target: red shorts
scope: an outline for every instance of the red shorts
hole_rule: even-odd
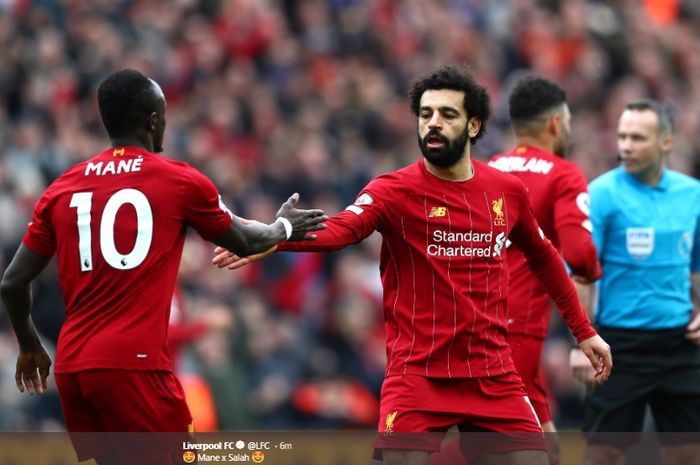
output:
[[[544,343],[542,339],[530,336],[515,334],[509,334],[507,340],[511,347],[513,361],[517,370],[521,377],[527,394],[541,423],[545,423],[552,420],[548,405],[548,393],[546,385],[546,380],[541,369],[541,365],[540,361]]]
[[[177,378],[171,372],[110,369],[97,369],[78,372],[54,374],[62,405],[66,426],[70,433],[79,462],[114,451],[126,463],[134,463],[135,459],[131,454],[137,453],[139,462],[147,460],[153,463],[171,463],[171,453],[182,456],[182,440],[189,440],[188,432],[192,431],[192,418],[184,396],[184,392]],[[185,433],[164,435],[133,434],[129,435],[103,434],[117,432],[148,433]],[[167,450],[171,447],[162,447],[164,439],[172,444],[175,450]],[[140,447],[144,445],[151,446],[144,450]]]
[[[448,429],[456,424],[462,433],[462,442],[473,442],[462,446],[472,455],[520,450],[547,450],[542,430],[517,373],[503,375],[485,378],[444,379],[423,377],[414,375],[394,376],[386,378],[382,386],[380,406],[379,433],[374,442],[375,449],[389,448],[413,450],[438,451]],[[477,434],[486,432],[498,433],[488,436]]]

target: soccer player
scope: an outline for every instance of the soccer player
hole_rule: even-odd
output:
[[[527,198],[526,189],[518,179],[498,171],[470,157],[470,146],[481,136],[491,110],[487,93],[469,74],[446,66],[412,82],[410,93],[411,107],[418,118],[418,142],[424,158],[402,169],[375,178],[358,195],[355,202],[329,220],[312,247],[283,241],[279,250],[310,251],[333,251],[361,241],[377,229],[383,236],[380,262],[388,362],[380,400],[379,432],[374,447],[383,451],[384,464],[429,464],[430,453],[439,449],[446,430],[456,424],[463,431],[482,431],[532,434],[518,442],[480,444],[479,453],[491,462],[547,464],[543,433],[515,369],[507,340],[507,292],[506,243],[508,239],[524,251],[533,271],[546,283],[563,311],[564,317],[602,380],[608,377],[612,363],[609,348],[590,325],[555,247],[541,236]],[[248,262],[223,251],[213,261],[220,266],[236,267]],[[475,455],[477,443],[471,443],[464,448]],[[406,437],[400,433],[428,433],[441,433]]]
[[[646,407],[650,407],[658,431],[665,433],[700,432],[700,317],[698,297],[700,293],[700,181],[664,167],[673,143],[673,118],[668,108],[659,102],[648,99],[627,104],[618,121],[617,142],[621,165],[596,179],[590,185],[591,202],[590,209],[594,239],[601,261],[603,274],[598,287],[596,323],[615,351],[617,368],[607,384],[589,389],[585,405],[584,427],[589,443],[585,460],[588,465],[616,465],[624,462],[629,436],[604,434],[614,432],[641,432]],[[667,434],[659,436],[666,465],[700,464],[700,449],[697,445],[697,435]],[[585,372],[580,365],[571,367],[586,382]]]
[[[55,255],[67,314],[56,352],[55,376],[69,432],[186,432],[193,427],[181,386],[173,374],[171,358],[166,344],[169,310],[187,227],[193,227],[203,238],[246,255],[262,251],[285,239],[298,240],[314,238],[309,232],[322,228],[323,214],[320,210],[295,210],[296,193],[279,209],[278,220],[268,226],[254,221],[246,225],[225,207],[213,182],[188,165],[156,155],[163,150],[166,102],[160,85],[139,72],[127,69],[114,73],[98,86],[99,112],[110,139],[111,147],[66,171],[42,194],[21,245],[2,278],[1,294],[20,348],[16,369],[17,389],[38,395],[46,389],[51,361],[32,322],[30,284]],[[105,443],[75,442],[79,461],[93,457],[101,464],[134,463],[126,450],[115,450]],[[141,454],[140,462],[170,463],[170,451],[154,451],[149,460]]]
[[[545,235],[561,253],[576,279],[589,284],[601,276],[588,213],[589,201],[587,182],[581,170],[573,163],[564,159],[569,139],[571,115],[567,104],[565,91],[556,83],[537,76],[529,76],[518,81],[509,96],[509,112],[517,147],[511,152],[495,155],[488,165],[516,176],[525,184],[535,216]],[[549,324],[550,299],[546,288],[529,269],[523,251],[509,248],[507,258],[509,275],[508,312],[508,342],[511,346],[514,364],[524,383],[525,389],[545,432],[550,433],[557,432],[548,407],[547,392],[540,368],[540,359]],[[551,464],[558,464],[558,443],[556,434],[547,434]]]

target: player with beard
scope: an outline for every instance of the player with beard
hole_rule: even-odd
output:
[[[517,146],[512,152],[495,155],[488,165],[516,176],[526,185],[535,216],[545,235],[560,252],[570,268],[575,279],[580,282],[590,283],[600,278],[600,268],[591,232],[588,189],[584,174],[575,164],[565,159],[570,131],[570,112],[567,104],[565,91],[557,84],[541,77],[529,76],[518,81],[509,97],[509,112]],[[515,366],[523,380],[526,391],[545,432],[556,432],[547,403],[547,392],[540,368],[540,358],[548,329],[551,310],[550,299],[546,288],[529,269],[523,252],[517,249],[508,250],[507,259],[509,273],[508,316],[508,341],[512,349]],[[550,464],[558,463],[558,444],[556,434],[547,434],[550,447]]]
[[[495,155],[488,164],[492,167],[515,175],[527,186],[529,198],[538,222],[545,235],[561,253],[579,283],[590,283],[600,277],[600,268],[591,232],[588,210],[589,197],[585,176],[575,164],[564,159],[569,139],[571,118],[564,90],[554,82],[537,76],[528,76],[518,81],[509,95],[509,112],[517,146],[513,151]],[[508,313],[508,341],[511,347],[514,364],[523,381],[528,396],[545,432],[548,441],[550,465],[559,463],[559,445],[555,427],[548,406],[546,385],[540,369],[540,358],[548,330],[551,307],[547,289],[529,269],[523,253],[516,248],[508,249],[507,260],[509,274]],[[465,463],[453,443],[431,458],[432,465]]]
[[[377,229],[383,236],[380,262],[388,360],[380,400],[379,434],[374,444],[386,464],[429,464],[430,453],[439,450],[447,428],[457,425],[464,432],[527,433],[507,435],[507,441],[474,443],[465,435],[462,447],[475,464],[477,456],[489,463],[547,464],[546,448],[541,428],[516,371],[507,340],[507,270],[505,254],[506,238],[523,251],[536,276],[546,282],[566,321],[595,368],[599,380],[607,379],[612,364],[609,348],[590,325],[556,249],[541,236],[522,182],[470,157],[470,147],[482,135],[491,110],[487,93],[470,75],[452,67],[444,67],[412,82],[410,90],[411,108],[418,118],[418,142],[424,158],[400,170],[376,177],[359,194],[354,203],[328,220],[326,229],[318,233],[316,241],[304,245],[282,242],[278,249],[292,251],[333,251],[361,241]],[[239,267],[251,261],[221,250],[213,261],[220,266]]]

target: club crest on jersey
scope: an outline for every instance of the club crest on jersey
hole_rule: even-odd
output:
[[[112,156],[114,157],[118,156],[122,156],[125,154],[125,150],[122,146],[122,148],[117,148],[113,149]]]
[[[433,208],[432,206],[428,216],[431,218],[436,217],[445,217],[447,213],[447,207],[438,207],[434,206]]]
[[[500,197],[499,199],[492,201],[492,210],[495,215],[493,222],[494,226],[501,227],[506,226],[505,221],[503,209],[504,201],[503,197]]]
[[[399,411],[395,410],[393,412],[386,416],[385,423],[385,431],[384,433],[388,435],[393,433],[394,422]]]

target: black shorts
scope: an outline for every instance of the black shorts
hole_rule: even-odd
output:
[[[700,347],[684,338],[685,328],[662,330],[628,330],[602,327],[598,332],[612,348],[613,368],[608,381],[590,390],[586,397],[583,429],[591,443],[609,443],[631,435],[609,435],[597,433],[641,432],[646,406],[650,406],[658,433],[681,433],[700,432]],[[660,435],[669,442],[684,442],[682,434],[670,435]]]

